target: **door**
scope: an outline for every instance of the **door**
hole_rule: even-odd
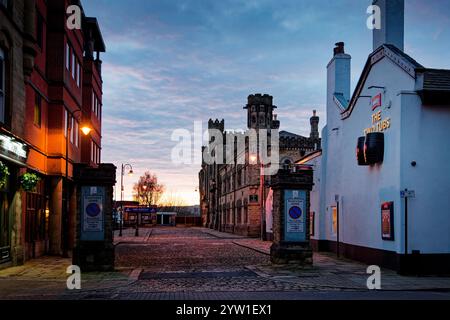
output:
[[[11,260],[10,250],[11,228],[9,212],[9,207],[7,193],[4,192],[0,192],[0,264],[7,262]]]

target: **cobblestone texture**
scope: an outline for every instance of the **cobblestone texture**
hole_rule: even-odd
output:
[[[66,288],[66,267],[72,263],[69,259],[47,257],[30,261],[25,266],[12,268],[0,271],[0,299],[176,299],[213,299],[228,300],[251,299],[261,300],[274,299],[332,299],[337,297],[353,299],[400,298],[404,297],[446,299],[450,299],[450,278],[425,278],[403,277],[390,270],[382,270],[382,289],[386,291],[376,293],[368,291],[366,287],[366,265],[343,259],[337,259],[331,254],[315,254],[313,267],[300,269],[296,265],[278,266],[271,265],[269,261],[269,250],[271,243],[258,240],[232,236],[201,228],[156,228],[140,230],[140,237],[134,237],[134,229],[126,230],[123,237],[116,241],[116,272],[102,273],[82,273],[82,290],[69,292]],[[424,291],[406,292],[413,290],[438,290],[442,292],[428,292]]]

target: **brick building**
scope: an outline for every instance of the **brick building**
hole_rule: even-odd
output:
[[[222,231],[248,236],[257,237],[266,233],[265,222],[265,217],[263,213],[264,203],[270,189],[266,187],[271,176],[265,176],[264,181],[261,177],[261,167],[258,160],[254,162],[247,143],[245,149],[245,155],[235,154],[235,158],[242,156],[245,160],[245,164],[223,164],[208,164],[203,162],[199,177],[200,206],[204,226]],[[285,131],[279,132],[279,161],[282,166],[293,164],[303,156],[321,148],[321,141],[318,128],[319,120],[315,112],[311,120],[311,133],[309,138]],[[270,131],[279,129],[280,123],[273,111],[277,108],[273,103],[273,96],[257,94],[248,96],[248,103],[244,108],[247,112],[247,128],[256,130],[258,136],[261,129]],[[225,120],[209,120],[208,129],[215,129],[223,133],[225,143],[227,134],[239,135],[240,133],[225,132]],[[209,148],[213,142],[211,138],[208,146],[204,146],[203,150]],[[270,140],[267,150],[270,154]],[[269,229],[267,238],[271,237]]]
[[[0,117],[0,268],[20,264],[26,260],[46,254],[69,254],[74,245],[76,218],[76,200],[75,187],[72,181],[73,165],[80,162],[92,165],[100,163],[102,89],[100,53],[106,50],[96,19],[85,17],[80,1],[58,0],[0,0],[0,59],[1,64]],[[66,25],[67,15],[66,10],[69,5],[79,5],[82,13],[82,29],[69,30]],[[40,179],[32,189],[26,188],[21,179],[25,174],[34,174]],[[81,130],[82,126],[91,128],[91,132],[85,136]]]

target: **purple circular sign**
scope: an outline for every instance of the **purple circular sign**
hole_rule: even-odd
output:
[[[296,220],[300,218],[302,214],[302,210],[297,206],[292,206],[289,211],[289,215],[292,219]]]
[[[96,217],[100,214],[101,210],[99,205],[96,203],[90,203],[86,208],[86,212],[88,216],[92,217]]]

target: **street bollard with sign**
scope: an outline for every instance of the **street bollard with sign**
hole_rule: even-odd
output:
[[[301,169],[291,170],[280,170],[277,175],[272,177],[271,186],[273,190],[273,230],[274,240],[271,249],[271,261],[276,264],[297,263],[303,266],[312,264],[313,258],[310,240],[309,224],[310,194],[313,184],[313,172],[311,168],[303,166]]]

